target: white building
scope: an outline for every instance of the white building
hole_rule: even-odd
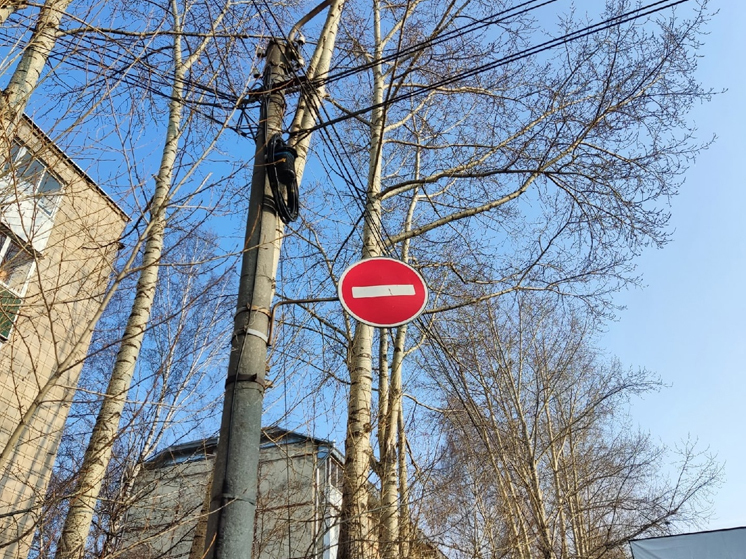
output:
[[[741,559],[746,557],[746,527],[735,528],[639,539],[630,541],[633,559]]]
[[[275,427],[263,430],[259,464],[259,485],[253,556],[259,559],[335,559],[339,532],[337,524],[342,498],[342,457],[331,442],[306,436]],[[135,483],[135,505],[129,510],[125,524],[127,528],[122,547],[125,557],[185,559],[189,557],[198,521],[204,518],[204,505],[218,440],[208,439],[169,447],[148,461]]]

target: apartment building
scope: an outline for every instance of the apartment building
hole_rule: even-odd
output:
[[[0,558],[26,558],[59,443],[61,433],[90,339],[91,325],[108,284],[120,237],[127,220],[126,214],[30,119],[24,116],[10,140],[0,140],[0,248],[0,449],[10,453],[10,460],[0,473]]]
[[[343,458],[331,442],[274,427],[263,430],[260,448],[258,497],[253,556],[259,559],[335,559],[339,532],[337,521],[340,512]],[[135,484],[133,502],[125,520],[126,531],[120,549],[125,558],[152,559],[158,558],[188,559],[199,520],[203,519],[207,487],[213,468],[218,439],[209,439],[172,446],[164,450],[146,463]]]

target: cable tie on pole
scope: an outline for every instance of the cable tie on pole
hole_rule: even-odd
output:
[[[270,318],[271,314],[270,308],[254,306],[253,305],[251,306],[247,306],[247,309],[251,312],[255,312],[260,313]]]
[[[235,383],[246,382],[255,382],[259,384],[263,387],[266,387],[267,383],[263,379],[259,379],[257,375],[253,374],[250,375],[246,374],[236,374],[226,378],[225,388],[228,388],[231,384]]]
[[[248,328],[245,330],[245,334],[248,335],[256,337],[262,340],[267,344],[269,339],[267,335],[257,330]]]

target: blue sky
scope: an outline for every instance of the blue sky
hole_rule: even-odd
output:
[[[701,155],[689,172],[680,196],[672,200],[672,242],[662,250],[649,250],[637,261],[645,288],[620,293],[615,302],[626,307],[600,340],[602,346],[628,366],[647,368],[658,374],[669,387],[633,404],[632,419],[664,444],[672,445],[689,437],[698,439],[701,447],[710,449],[725,465],[725,482],[715,496],[712,519],[701,527],[712,529],[746,525],[746,448],[743,424],[746,390],[746,296],[740,287],[746,272],[746,242],[742,234],[746,201],[742,167],[746,149],[745,66],[746,36],[741,28],[746,20],[746,2],[733,0],[713,0],[712,7],[721,11],[709,25],[709,36],[705,37],[698,77],[706,87],[728,90],[708,103],[695,108],[691,116],[703,141],[717,134],[715,145]],[[588,9],[594,17],[601,3],[597,0],[577,0],[579,10]],[[565,0],[545,9],[548,17],[564,12],[571,3]]]
[[[725,466],[725,482],[715,496],[712,519],[702,527],[708,529],[746,526],[746,436],[744,432],[746,401],[746,294],[743,281],[746,276],[746,241],[744,234],[746,199],[743,170],[746,148],[746,72],[746,34],[742,33],[746,15],[746,2],[719,0],[710,6],[720,12],[712,19],[702,52],[698,77],[705,86],[728,91],[695,108],[691,116],[702,140],[717,134],[715,145],[701,155],[688,173],[680,195],[671,201],[673,241],[661,250],[648,250],[638,261],[638,270],[643,276],[644,288],[621,293],[615,300],[626,307],[601,339],[602,346],[628,366],[642,366],[658,374],[669,387],[634,404],[631,417],[661,442],[672,445],[688,437],[699,440],[700,446],[709,448]]]
[[[661,250],[648,249],[637,261],[644,287],[619,293],[614,302],[626,307],[600,338],[601,346],[628,367],[645,367],[660,377],[667,387],[632,404],[632,421],[658,441],[672,447],[687,439],[698,440],[698,448],[714,453],[724,466],[724,482],[714,496],[711,519],[702,523],[702,530],[746,526],[746,444],[742,418],[746,416],[746,319],[746,294],[741,289],[742,277],[746,277],[746,240],[742,234],[746,204],[742,164],[746,157],[746,74],[745,69],[746,37],[741,28],[746,19],[746,2],[713,0],[710,8],[719,11],[707,27],[709,33],[703,40],[698,78],[707,89],[728,90],[694,109],[689,118],[698,130],[697,137],[704,142],[717,135],[716,141],[689,170],[679,196],[671,200],[671,243]],[[568,11],[571,1],[565,0],[544,8],[539,18],[550,29],[557,15]],[[594,22],[603,4],[597,0],[576,0],[577,12],[587,11]],[[691,7],[692,1],[678,9],[683,16]]]

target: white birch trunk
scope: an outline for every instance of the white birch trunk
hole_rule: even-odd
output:
[[[166,221],[165,216],[174,164],[178,150],[179,130],[182,109],[183,67],[177,64],[176,76],[170,106],[168,131],[150,210],[151,217],[147,232],[141,273],[139,278],[135,297],[102,406],[97,418],[81,467],[77,494],[73,497],[57,550],[56,559],[72,559],[82,556],[97,499],[110,458],[120,419],[134,372],[152,307],[159,272],[158,264],[162,251]]]
[[[341,518],[339,559],[366,559],[375,556],[376,536],[368,505],[369,496],[368,479],[370,462],[372,454],[371,441],[372,353],[373,327],[358,322],[349,351],[348,364],[351,382],[349,394],[342,509]],[[381,205],[378,195],[381,189],[382,145],[385,121],[384,111],[380,107],[384,93],[384,77],[381,65],[377,64],[373,67],[374,88],[372,104],[379,107],[372,112],[370,131],[369,165],[365,222],[363,233],[363,258],[380,256],[382,252]],[[374,30],[376,49],[374,59],[381,59],[380,11],[377,2],[374,2]]]
[[[306,92],[300,101],[290,129],[291,135],[290,144],[297,150],[296,167],[296,173],[298,185],[301,183],[311,139],[311,134],[301,132],[311,128],[317,121],[320,107],[326,91],[322,85],[312,93]],[[328,73],[334,48],[341,15],[345,0],[333,0],[330,5],[326,20],[320,36],[319,41],[309,64],[306,76],[309,83],[323,77]]]
[[[173,51],[174,55],[174,74],[167,130],[160,166],[155,181],[155,190],[150,203],[150,221],[144,234],[145,240],[144,254],[134,300],[104,399],[95,424],[81,467],[76,494],[71,499],[70,506],[58,544],[56,559],[77,559],[83,555],[96,503],[111,456],[113,446],[150,315],[156,288],[166,226],[166,209],[170,198],[173,174],[179,147],[182,115],[184,108],[184,80],[186,73],[207,45],[208,38],[186,59],[182,59],[181,42],[178,32],[181,28],[178,7],[175,0],[171,3],[175,30]],[[224,16],[223,11],[212,25],[217,26]]]
[[[403,325],[397,329],[394,345],[394,352],[391,367],[390,388],[387,392],[387,416],[385,420],[385,443],[381,449],[382,473],[381,483],[382,487],[382,526],[383,556],[387,559],[403,559],[408,556],[410,547],[410,529],[411,521],[408,504],[408,481],[406,469],[406,440],[403,410],[402,366],[405,353],[407,326]],[[414,213],[419,200],[418,189],[415,187],[404,224],[404,231],[411,231]],[[409,254],[411,240],[407,239],[402,244],[402,262],[410,263]],[[420,150],[415,155],[414,180],[420,179]]]
[[[381,456],[382,469],[381,480],[382,491],[381,502],[381,554],[383,559],[397,559],[401,558],[400,549],[399,486],[397,478],[397,437],[399,433],[398,424],[401,411],[402,381],[402,366],[407,326],[403,325],[397,329],[391,366],[391,375],[388,396],[389,403],[384,423],[385,427],[383,449]]]
[[[47,0],[41,8],[33,34],[5,90],[0,98],[0,113],[6,123],[9,117],[14,124],[23,112],[32,92],[38,84],[45,64],[56,41],[62,16],[72,0]],[[6,16],[16,9],[12,6],[8,6],[0,9],[0,17]]]
[[[400,559],[407,559],[410,555],[412,532],[410,528],[413,524],[410,514],[409,505],[409,489],[406,458],[407,455],[406,450],[407,446],[403,407],[399,406],[399,415],[397,423],[398,427],[398,460],[399,482],[399,510],[400,518],[399,525]]]
[[[10,0],[4,5],[0,9],[0,25],[3,25],[12,14],[17,11],[27,6],[27,2],[23,0]]]

